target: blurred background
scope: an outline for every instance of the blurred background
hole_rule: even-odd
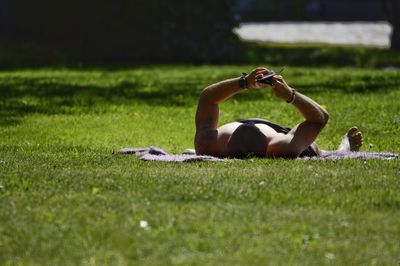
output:
[[[115,1],[95,0],[36,0],[0,0],[0,68],[5,69],[15,67],[57,65],[127,65],[173,63],[199,64],[256,63],[325,64],[365,66],[399,66],[400,34],[400,0],[282,0],[278,1],[262,0],[209,0],[195,1],[173,0],[168,1],[156,0],[121,0]],[[371,51],[387,60],[378,60],[385,63],[375,64],[373,59],[367,58]],[[328,55],[321,52],[327,47],[331,47],[333,52]],[[295,43],[295,47],[286,45]]]

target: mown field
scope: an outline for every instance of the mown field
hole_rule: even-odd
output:
[[[203,162],[179,164],[143,162],[133,156],[113,155],[111,151],[126,147],[141,147],[156,145],[176,154],[193,147],[194,119],[197,98],[201,90],[210,83],[239,75],[244,71],[250,71],[256,65],[198,66],[166,65],[111,69],[69,69],[55,68],[32,70],[0,71],[0,261],[2,265],[308,265],[396,265],[400,258],[400,161],[354,160],[326,161],[310,161],[255,159],[221,163]],[[330,121],[317,141],[323,149],[335,149],[345,131],[356,124],[364,134],[365,144],[362,150],[400,152],[400,71],[393,69],[377,69],[321,67],[289,67],[282,73],[290,85],[321,103],[330,112]],[[220,122],[229,122],[237,118],[262,117],[281,124],[294,126],[301,118],[294,108],[277,99],[267,89],[243,93],[222,104]],[[280,71],[281,65],[269,66]]]

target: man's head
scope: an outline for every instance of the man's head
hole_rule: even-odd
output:
[[[246,123],[239,126],[233,133],[228,141],[228,150],[229,156],[237,158],[243,158],[252,156],[261,157],[265,157],[268,143],[265,135],[252,123]]]

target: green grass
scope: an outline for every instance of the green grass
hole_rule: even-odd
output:
[[[156,145],[176,154],[193,146],[194,118],[197,98],[202,88],[213,82],[251,70],[254,66],[148,66],[117,70],[78,70],[56,69],[0,71],[0,262],[4,265],[225,265],[395,265],[400,257],[400,160],[385,161],[369,160],[307,161],[255,159],[225,163],[209,163],[205,162],[181,164],[143,162],[132,156],[111,155],[112,151],[120,148]],[[313,68],[289,67],[283,72],[289,84],[327,107],[331,120],[317,142],[325,149],[334,149],[345,131],[352,125],[358,125],[365,137],[364,150],[400,152],[398,132],[400,125],[400,73],[396,71],[349,68]],[[281,124],[293,125],[302,119],[292,107],[277,99],[267,90],[246,92],[222,104],[220,122],[225,123],[240,117],[264,117]],[[139,227],[142,220],[149,222],[147,230]]]

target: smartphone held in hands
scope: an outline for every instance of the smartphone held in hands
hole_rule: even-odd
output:
[[[267,74],[261,78],[256,80],[259,83],[270,85],[272,85],[272,82],[271,78],[276,75],[276,72],[272,71],[274,70],[269,70]]]

